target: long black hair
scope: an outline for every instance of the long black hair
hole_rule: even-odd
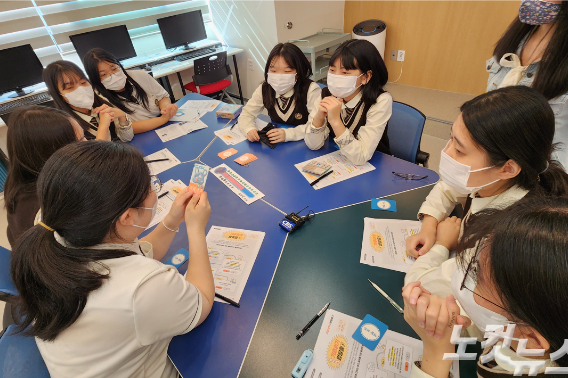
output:
[[[362,96],[362,100],[366,105],[370,106],[376,103],[378,97],[386,91],[383,88],[388,80],[388,72],[385,64],[380,54],[375,46],[368,41],[355,39],[343,42],[334,52],[329,61],[330,66],[334,64],[339,58],[343,67],[348,70],[354,70],[359,69],[365,76],[369,70],[373,72],[371,78],[361,89]]]
[[[25,193],[35,193],[37,178],[45,163],[53,153],[63,146],[75,142],[77,138],[69,115],[60,110],[49,107],[37,106],[29,106],[16,109],[10,116],[8,123],[7,142],[7,148],[9,157],[8,172],[4,188],[4,197],[6,209],[10,213],[14,213],[16,208],[18,195]]]
[[[267,83],[270,66],[277,57],[282,57],[290,68],[295,69],[297,73],[297,79],[294,88],[294,93],[291,100],[298,104],[307,104],[307,89],[313,81],[308,78],[312,75],[311,65],[302,51],[295,45],[291,43],[278,43],[272,50],[267,58],[264,75],[265,79],[262,85],[263,103],[265,108],[270,109],[275,106],[276,98],[275,90]]]
[[[547,46],[539,63],[538,70],[531,87],[537,90],[544,95],[547,100],[552,99],[564,93],[568,92],[568,1],[561,1],[561,5],[559,13],[554,21],[556,28]],[[522,23],[517,16],[502,37],[497,43],[493,53],[496,59],[500,60],[505,53],[516,53],[522,41],[535,32],[539,25],[531,25]]]
[[[94,139],[94,136],[88,131],[91,127],[91,125],[76,114],[74,110],[63,98],[58,88],[58,84],[63,82],[66,77],[73,83],[75,75],[80,80],[85,80],[89,81],[82,70],[75,64],[71,62],[63,60],[59,60],[51,63],[43,70],[43,79],[54,102],[56,107],[62,110],[72,116],[86,132],[85,137],[89,139]],[[95,92],[93,108],[101,106],[105,104],[112,107],[113,105],[101,98]]]
[[[40,225],[34,226],[21,236],[12,254],[11,275],[20,295],[17,306],[24,319],[19,330],[29,329],[27,334],[38,337],[43,340],[53,340],[64,330],[75,322],[85,307],[90,293],[100,288],[111,272],[99,260],[117,258],[135,254],[125,250],[99,250],[90,248],[103,242],[107,236],[120,238],[116,231],[116,222],[127,209],[141,207],[151,190],[149,170],[140,152],[132,146],[103,141],[89,141],[66,145],[49,158],[39,176],[37,186],[43,223],[55,230],[70,246],[65,247],[56,241],[54,233]]]
[[[560,164],[550,156],[554,149],[553,140],[555,129],[555,121],[553,112],[544,96],[535,90],[525,86],[510,86],[485,93],[465,103],[461,107],[463,122],[477,145],[486,152],[491,166],[501,167],[510,159],[514,160],[521,168],[521,172],[513,179],[513,183],[529,191],[542,190],[549,194],[562,196],[568,194],[568,176]]]
[[[496,288],[496,294],[513,320],[523,322],[538,331],[551,345],[551,351],[557,351],[568,337],[568,273],[568,207],[568,197],[534,196],[519,201],[504,210],[494,209],[486,209],[479,212],[473,221],[468,223],[457,249],[457,260],[461,268],[477,282],[487,283]],[[568,366],[568,355],[565,355],[556,361],[561,366]],[[469,251],[472,247],[476,252],[472,255]],[[476,242],[485,239],[484,243]]]
[[[131,115],[135,111],[128,108],[124,103],[125,101],[137,104],[141,104],[145,109],[149,110],[149,102],[147,93],[144,90],[128,73],[117,58],[112,54],[101,48],[94,48],[87,52],[83,60],[86,71],[94,88],[103,96],[109,100],[114,106]],[[101,83],[98,66],[99,62],[105,62],[116,65],[123,71],[127,78],[124,91],[120,92],[109,90]],[[134,94],[134,88],[136,91]]]

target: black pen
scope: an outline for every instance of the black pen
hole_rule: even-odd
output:
[[[158,196],[158,200],[159,199],[165,196],[170,192],[168,191],[167,191],[163,193]]]
[[[164,159],[157,159],[153,160],[145,161],[147,163],[151,163],[164,161],[168,161],[171,159],[167,158],[162,158]]]
[[[322,309],[322,310],[315,315],[308,323],[296,336],[296,340],[298,340],[304,335],[308,332],[311,327],[321,316],[327,310],[330,305],[331,302],[328,302]]]
[[[215,296],[220,299],[227,302],[228,303],[238,308],[240,308],[240,304],[222,295],[215,292]]]
[[[330,170],[323,175],[312,182],[311,181],[310,185],[313,186],[323,179],[335,171],[331,170]]]

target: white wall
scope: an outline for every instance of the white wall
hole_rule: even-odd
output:
[[[244,97],[249,98],[264,79],[264,70],[266,59],[274,45],[278,42],[276,27],[276,20],[274,2],[269,0],[253,1],[232,1],[210,0],[210,7],[213,20],[217,29],[230,46],[244,49],[245,52],[237,55],[237,60]],[[235,76],[233,82],[228,91],[238,95],[238,90]],[[253,63],[253,71],[249,70],[247,61],[251,59]]]
[[[343,28],[344,20],[344,0],[299,1],[274,1],[275,8],[278,42],[286,42],[290,39],[300,39],[315,34],[323,28]],[[286,24],[290,21],[293,25],[292,29],[287,29]]]

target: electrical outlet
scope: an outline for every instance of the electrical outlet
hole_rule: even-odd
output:
[[[397,59],[397,61],[404,61],[405,57],[405,51],[403,50],[398,50]]]
[[[390,59],[391,60],[395,61],[397,58],[397,50],[391,50]]]
[[[254,71],[254,67],[253,62],[250,58],[248,61],[248,67],[250,71]]]

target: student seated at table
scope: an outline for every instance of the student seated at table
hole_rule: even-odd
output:
[[[375,150],[385,153],[390,154],[387,132],[388,121],[392,113],[392,96],[382,88],[388,81],[388,72],[379,52],[373,44],[364,40],[350,40],[344,42],[338,47],[330,58],[327,79],[327,88],[323,89],[321,97],[316,102],[314,111],[310,115],[310,121],[306,129],[305,143],[310,149],[316,150],[321,148],[328,136],[336,143],[342,153],[355,165],[361,165],[371,159]]]
[[[123,111],[111,105],[107,100],[96,94],[86,76],[80,68],[72,62],[61,60],[49,64],[43,71],[43,79],[54,102],[56,107],[71,115],[85,131],[86,139],[95,139],[110,141],[119,140],[125,142],[132,140],[133,136],[132,121]]]
[[[156,212],[158,191],[162,185],[156,177],[151,175],[141,153],[131,145],[101,141],[88,141],[69,145],[56,152],[46,163],[39,176],[37,185],[43,221],[23,234],[12,255],[11,275],[20,295],[17,304],[23,319],[20,329],[35,337],[40,352],[52,377],[177,377],[177,373],[166,352],[172,337],[189,332],[205,320],[211,309],[214,299],[214,286],[205,239],[205,228],[211,211],[206,192],[198,195],[186,190],[177,196],[168,215],[146,236],[139,241],[139,236],[151,222]],[[189,260],[185,278],[174,267],[160,263],[184,220],[188,238]]]
[[[73,118],[60,110],[49,107],[37,106],[20,107],[10,114],[7,135],[7,149],[9,157],[8,166],[8,172],[4,188],[4,198],[8,221],[7,234],[8,240],[13,250],[21,234],[33,226],[39,209],[39,201],[37,195],[36,184],[39,173],[48,158],[60,148],[68,144],[78,141],[85,140],[83,130]]]
[[[265,81],[256,89],[251,98],[243,109],[238,121],[238,125],[242,133],[252,142],[256,142],[260,140],[255,120],[262,110],[266,109],[272,121],[279,123],[283,123],[294,126],[286,129],[280,128],[274,128],[266,133],[271,143],[276,143],[300,140],[304,138],[306,125],[309,121],[310,114],[316,109],[314,105],[321,92],[319,85],[308,78],[312,75],[311,65],[304,54],[297,46],[291,43],[279,43],[273,48],[268,57],[265,69]]]
[[[423,341],[424,348],[421,362],[415,362],[411,374],[411,378],[447,378],[452,360],[443,360],[444,353],[455,353],[455,345],[449,341],[454,325],[468,326],[472,322],[482,332],[490,326],[514,327],[509,347],[503,338],[483,351],[482,356],[487,357],[490,351],[495,352],[495,356],[485,363],[477,361],[477,373],[479,377],[504,377],[513,375],[515,367],[523,362],[532,364],[540,363],[537,374],[544,376],[547,367],[568,367],[568,354],[561,349],[568,338],[568,320],[566,315],[568,278],[568,198],[536,196],[517,203],[504,210],[487,209],[468,227],[458,248],[459,266],[452,278],[452,294],[441,298],[426,292],[419,282],[408,283],[403,289],[405,319]],[[542,351],[533,357],[519,355],[520,340],[526,340],[525,348],[534,352],[536,348]],[[471,256],[467,251],[474,247],[475,253]],[[551,354],[558,352],[559,356],[552,358]],[[523,377],[528,373],[528,369],[523,369]]]
[[[479,211],[489,208],[503,209],[528,195],[544,194],[564,196],[568,194],[568,176],[559,163],[551,158],[555,146],[553,142],[555,127],[554,114],[546,99],[536,90],[523,86],[515,86],[495,90],[481,95],[461,105],[461,113],[452,126],[451,139],[441,153],[440,172],[441,180],[434,187],[420,208],[418,216],[423,222],[419,234],[407,238],[407,253],[418,257],[407,272],[405,283],[420,281],[425,288],[433,293],[444,297],[451,293],[450,280],[457,266],[455,258],[449,258],[449,251],[455,247],[459,236]],[[454,217],[446,219],[458,203],[464,205],[464,223]]]
[[[160,127],[169,121],[171,117],[175,115],[178,109],[177,105],[171,103],[168,92],[151,76],[143,70],[125,70],[119,61],[114,55],[100,48],[96,48],[88,51],[84,58],[85,69],[96,92],[108,100],[114,107],[118,108],[128,115],[133,122],[133,128],[134,134],[142,133]]]

